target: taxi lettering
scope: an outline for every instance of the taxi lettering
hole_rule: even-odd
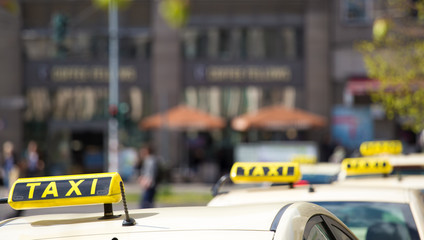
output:
[[[236,162],[233,166],[230,172],[230,177],[234,183],[262,182],[289,183],[293,183],[301,178],[301,174],[299,168],[299,164],[292,162]]]
[[[60,198],[86,197],[93,196],[105,195],[108,193],[109,189],[110,178],[95,178],[91,179],[78,179],[68,180],[46,181],[33,182],[17,183],[14,189],[13,196],[14,200],[18,201],[51,199]]]
[[[398,154],[402,153],[403,150],[401,141],[395,140],[391,141],[373,141],[365,142],[360,145],[360,151],[363,156],[369,156],[381,154]]]
[[[76,183],[73,181],[69,181],[69,183],[70,183],[72,187],[67,193],[65,196],[70,196],[72,193],[73,192],[75,191],[76,195],[81,195],[81,193],[79,189],[78,190],[78,185],[82,183],[85,180],[81,180]]]
[[[42,184],[40,183],[28,183],[27,186],[30,187],[29,194],[28,198],[31,199],[32,199],[34,194],[34,190],[36,186],[40,186]]]
[[[273,166],[266,167],[262,166],[239,166],[237,169],[237,175],[240,176],[282,176],[283,174],[283,167]],[[288,171],[289,173],[293,173],[293,171]]]
[[[392,167],[390,163],[387,159],[381,158],[347,158],[343,160],[342,165],[342,169],[349,175],[354,175],[375,174],[387,174],[391,173],[392,169]]]
[[[317,162],[317,158],[315,156],[307,155],[296,155],[290,160],[293,162],[295,162],[301,164],[315,164]]]
[[[347,168],[351,169],[354,168],[383,168],[387,166],[387,161],[381,160],[366,161],[356,160],[357,161],[352,161],[347,163]]]
[[[49,196],[47,195],[51,195],[54,197],[59,197],[58,192],[57,185],[55,181],[51,181],[48,185],[44,190],[41,196],[41,198],[45,198]],[[73,180],[68,180],[68,182],[70,186],[70,188],[65,195],[66,197],[71,196],[73,192],[74,194],[78,196],[83,195],[78,187],[80,184],[84,182],[84,180],[79,180],[77,183]],[[35,189],[41,185],[40,181],[35,183],[28,183],[25,185],[29,188],[28,199],[33,199]],[[93,179],[91,186],[91,188],[90,195],[94,195],[95,193],[96,186],[98,179]]]
[[[96,204],[109,204],[119,202],[122,198],[123,181],[119,174],[114,171],[109,173],[101,173],[57,176],[28,178],[20,178],[13,183],[7,201],[12,208],[17,209],[28,209],[65,206]]]
[[[47,198],[45,197],[49,194],[51,194],[55,197],[58,197],[57,188],[56,183],[55,182],[51,182],[44,191],[41,197],[42,198]]]

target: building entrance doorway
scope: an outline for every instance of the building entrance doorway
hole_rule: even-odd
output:
[[[99,131],[73,131],[70,136],[71,140],[71,155],[72,161],[74,166],[79,166],[80,170],[84,173],[94,173],[103,172],[106,166],[105,159],[106,159],[105,154],[104,136],[103,132]]]

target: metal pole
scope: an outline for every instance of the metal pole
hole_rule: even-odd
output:
[[[108,131],[109,135],[108,144],[108,172],[118,172],[118,149],[119,145],[118,132],[118,121],[116,117],[118,109],[119,99],[119,54],[118,21],[117,0],[109,0],[109,114],[110,114],[109,118]]]

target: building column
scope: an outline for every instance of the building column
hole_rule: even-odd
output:
[[[15,146],[15,151],[20,151],[22,148],[22,130],[23,126],[22,121],[22,109],[24,106],[24,99],[22,95],[22,73],[23,71],[21,59],[20,40],[20,23],[19,16],[9,12],[0,7],[0,90],[0,148],[5,141],[11,141]]]
[[[329,20],[330,10],[330,0],[309,0],[307,5],[305,17],[305,40],[304,44],[305,48],[305,88],[306,106],[307,110],[326,117],[330,120],[329,118],[331,110],[331,94],[330,59],[330,24]],[[316,141],[321,139],[312,139]]]
[[[180,30],[171,28],[164,20],[159,11],[159,5],[161,0],[153,0],[152,23],[152,45],[153,45],[151,82],[152,94],[152,107],[154,113],[166,111],[166,110],[179,104],[181,99],[181,51]],[[178,157],[180,152],[178,150],[184,147],[179,139],[181,134],[177,132],[171,132],[163,129],[159,131],[155,131],[154,138],[154,144],[158,154],[165,158],[170,166],[177,166],[179,159]]]

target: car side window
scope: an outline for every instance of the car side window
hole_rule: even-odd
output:
[[[332,218],[328,216],[322,216],[324,220],[336,239],[339,240],[352,240],[357,238],[351,234],[347,229]]]
[[[335,238],[333,238],[330,230],[326,224],[323,218],[319,215],[316,215],[311,218],[310,218],[305,227],[305,229],[303,237],[304,240],[332,240]]]
[[[305,227],[303,238],[305,240],[351,240],[356,239],[344,226],[340,224],[335,220],[328,216],[322,215],[316,215],[310,218]]]
[[[334,234],[335,235],[337,240],[350,240],[353,238],[351,238],[344,232],[337,227],[333,227],[332,229]]]
[[[307,236],[306,240],[331,240],[330,236],[329,238],[329,233],[327,232],[323,223],[318,223],[313,226],[312,227],[310,231],[308,236]]]

